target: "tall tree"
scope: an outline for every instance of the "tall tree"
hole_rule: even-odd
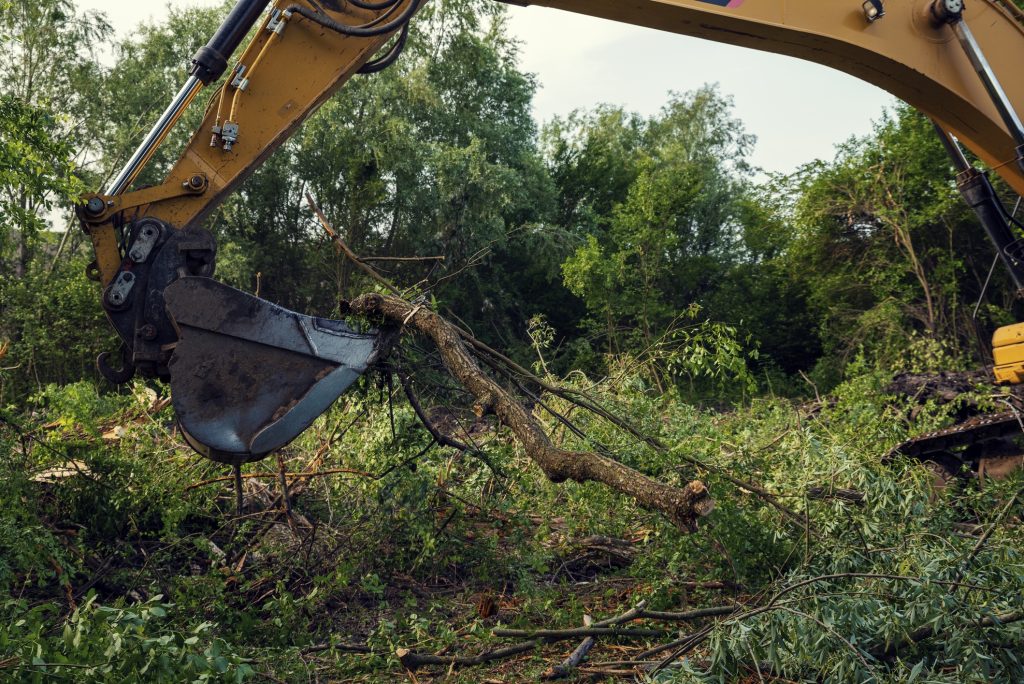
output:
[[[976,331],[970,315],[994,256],[991,245],[954,188],[952,167],[927,118],[903,105],[881,118],[873,135],[848,141],[840,149],[835,161],[807,166],[797,178],[796,224],[800,233],[792,253],[793,268],[805,271],[813,302],[822,322],[822,337],[831,353],[843,355],[856,348],[866,348],[876,359],[896,361],[919,338],[957,350],[973,351],[976,347]],[[999,268],[988,294],[999,299],[999,293],[1008,291]],[[981,309],[986,323],[1000,322],[990,317],[997,307]]]
[[[6,75],[0,83],[0,96],[6,100],[5,114],[20,121],[19,125],[48,128],[21,133],[28,155],[32,149],[39,151],[51,145],[66,145],[75,150],[83,149],[93,130],[97,105],[97,83],[102,80],[102,70],[96,58],[96,49],[111,30],[103,15],[95,12],[77,13],[72,0],[9,0],[3,10],[4,21],[0,33],[0,70]],[[19,222],[8,239],[14,242],[13,274],[24,278],[37,243],[43,214],[51,209],[60,189],[43,180],[36,182],[23,172],[8,176],[0,189],[0,204],[17,212]],[[38,168],[41,178],[53,177],[53,169]],[[61,154],[51,158],[59,166],[67,157]],[[7,128],[6,135],[17,135],[15,130]],[[59,176],[68,174],[65,170],[55,172]]]
[[[610,217],[615,207],[626,199],[630,188],[639,173],[646,123],[639,115],[627,112],[619,107],[600,105],[590,111],[576,110],[564,118],[556,117],[545,126],[542,136],[543,149],[554,181],[559,191],[559,205],[556,220],[577,235],[601,234],[607,231]]]
[[[98,102],[96,95],[104,74],[96,59],[96,50],[110,29],[101,15],[94,13],[78,14],[70,0],[0,0],[3,22],[0,26],[0,67],[6,76],[0,84],[0,347],[10,342],[0,374],[0,403],[18,399],[43,382],[75,380],[88,370],[97,347],[100,315],[93,286],[81,276],[87,260],[57,261],[63,247],[81,234],[74,227],[61,235],[50,229],[60,210],[65,216],[84,186],[79,177],[81,162],[96,129]],[[65,256],[76,251],[70,248],[62,250]]]
[[[610,350],[649,347],[672,326],[673,320],[692,303],[699,303],[722,277],[735,255],[741,233],[739,218],[747,167],[744,159],[753,141],[730,115],[730,102],[710,86],[691,93],[673,96],[660,114],[644,123],[636,155],[629,155],[629,145],[611,145],[611,149],[628,152],[624,166],[636,168],[623,199],[617,203],[598,192],[595,207],[611,205],[611,211],[598,221],[608,229],[587,236],[587,242],[564,265],[565,280],[571,289],[585,300]],[[634,138],[635,119],[606,113],[590,120],[600,127],[619,126],[621,130],[609,136],[606,131],[587,138],[620,141]],[[595,146],[597,168],[611,165],[603,158],[610,146]],[[602,192],[615,192],[614,186]]]

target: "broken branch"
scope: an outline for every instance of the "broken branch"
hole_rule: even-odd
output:
[[[591,412],[623,430],[641,442],[661,453],[669,453],[673,451],[656,437],[646,434],[605,408],[581,391],[553,384],[538,376],[495,349],[479,340],[468,331],[445,321],[466,343],[485,356],[496,362],[546,391]],[[344,254],[361,270],[394,295],[401,297],[400,290],[353,252],[334,229],[309,192],[306,192],[306,201],[318,218],[324,229]],[[811,532],[802,518],[780,503],[777,498],[755,483],[736,478],[721,468],[707,464],[683,454],[676,454],[689,463],[720,474],[727,481],[752,493],[780,511],[783,515],[807,531]],[[705,499],[709,507],[703,516],[710,512],[712,504],[703,482],[695,481],[690,485],[699,484],[702,490],[695,494]],[[673,521],[682,528],[689,529],[686,525]]]
[[[495,475],[504,477],[504,473],[479,449],[463,443],[453,438],[439,430],[430,419],[412,388],[411,378],[405,372],[399,369],[397,373],[408,400],[418,418],[436,443],[444,447],[449,447],[470,455],[484,463]]]
[[[350,260],[362,271],[395,295],[401,295],[400,291],[371,267],[364,263],[349,247],[332,227],[330,223],[309,192],[306,192],[307,203],[316,215],[325,231],[346,256]]]
[[[440,256],[405,257],[370,256],[361,258],[362,261],[405,262],[434,261],[442,261],[446,260],[446,256]]]
[[[424,666],[432,665],[449,666],[474,666],[495,660],[507,658],[533,650],[541,644],[539,639],[485,652],[475,656],[466,657],[462,656],[440,656],[416,653],[408,649],[397,649],[396,654],[402,666],[410,671],[414,671]]]
[[[541,677],[542,680],[551,680],[564,678],[569,676],[573,670],[577,668],[596,643],[596,639],[591,636],[587,636],[561,664],[549,668]],[[590,627],[594,624],[590,615],[584,615],[583,619],[584,627]]]
[[[560,630],[532,630],[504,629],[494,629],[492,633],[497,637],[518,638],[537,638],[542,639],[546,642],[553,642],[580,637],[597,636],[625,637],[632,638],[664,637],[667,633],[663,630],[622,628],[614,627],[592,627],[575,628]]]
[[[834,499],[846,503],[850,503],[858,505],[864,505],[867,496],[861,492],[850,489],[836,489],[816,486],[808,488],[806,494],[809,499],[816,500],[827,500]]]
[[[898,655],[901,649],[912,646],[936,635],[936,628],[932,625],[925,625],[906,635],[902,640],[883,646],[876,647],[868,653],[879,660],[890,660]],[[973,623],[981,629],[1024,621],[1024,610],[1018,610],[991,616],[987,616]]]
[[[581,483],[592,481],[599,482],[632,497],[645,507],[662,512],[678,527],[685,531],[696,531],[698,519],[713,510],[713,502],[705,485],[696,479],[680,489],[652,479],[621,463],[592,452],[568,451],[556,448],[535,419],[503,389],[482,371],[467,349],[458,330],[435,312],[421,306],[414,306],[400,297],[366,293],[349,304],[352,313],[413,327],[432,339],[450,373],[471,392],[482,406],[492,406],[500,421],[511,430],[526,452],[552,482],[560,483],[569,480]]]

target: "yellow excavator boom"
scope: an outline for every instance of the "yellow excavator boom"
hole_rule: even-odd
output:
[[[934,19],[933,0],[887,0],[883,18],[868,22],[860,0],[541,0],[530,3],[796,57],[829,66],[879,86],[923,112],[960,140],[1018,193],[1024,195],[1024,175],[1017,143],[950,26]],[[94,243],[102,282],[109,285],[120,266],[121,259],[109,225],[110,216],[145,203],[143,213],[180,228],[198,224],[388,40],[391,34],[368,37],[341,35],[292,12],[287,19],[273,17],[293,6],[312,10],[318,3],[307,0],[276,1],[262,28],[237,60],[240,77],[230,76],[162,188],[101,198],[105,210],[85,218]],[[1018,75],[1024,60],[1024,14],[1007,0],[972,0],[963,13],[1014,111],[1024,111],[1024,79]],[[386,12],[403,12],[405,6],[380,12],[346,3],[322,3],[330,20],[351,25],[367,24]],[[210,146],[211,131],[234,114],[240,137],[230,150]],[[701,67],[693,64],[664,64],[657,68],[688,70]],[[758,70],[757,60],[751,60],[750,70]]]

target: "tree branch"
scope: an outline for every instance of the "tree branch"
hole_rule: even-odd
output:
[[[434,261],[442,261],[446,260],[446,256],[440,256],[405,257],[370,256],[368,257],[361,257],[360,261],[397,262],[411,262]]]
[[[587,636],[576,648],[561,664],[551,667],[541,675],[541,680],[551,680],[564,678],[569,676],[573,670],[577,668],[596,643],[596,639],[592,636]],[[583,621],[585,627],[590,627],[594,623],[590,615],[584,615]]]
[[[518,638],[529,638],[542,639],[546,642],[551,642],[581,637],[600,636],[636,638],[664,637],[667,633],[663,630],[608,627],[592,627],[574,628],[559,630],[536,630],[496,629],[492,632],[497,637]]]
[[[511,657],[525,652],[532,651],[540,645],[540,640],[533,640],[498,649],[487,651],[476,656],[441,656],[416,653],[408,649],[397,649],[396,654],[403,667],[410,671],[414,671],[421,667],[429,665],[451,666],[476,666],[487,662]]]
[[[635,499],[644,507],[662,512],[680,529],[691,532],[697,530],[697,520],[713,510],[713,502],[705,485],[695,480],[681,489],[654,480],[623,464],[592,452],[568,451],[556,448],[536,420],[502,388],[482,371],[466,348],[459,330],[436,313],[421,306],[415,306],[398,297],[367,293],[350,303],[350,311],[355,314],[413,327],[433,340],[450,374],[476,397],[480,405],[493,408],[500,421],[511,430],[526,452],[551,481],[558,483],[570,480],[582,483],[590,481],[600,482]]]

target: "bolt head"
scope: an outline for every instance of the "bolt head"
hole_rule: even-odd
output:
[[[103,200],[97,197],[94,197],[89,199],[86,205],[86,211],[92,215],[97,215],[102,214],[105,208],[105,204]]]
[[[933,0],[931,7],[931,11],[936,20],[942,23],[953,23],[960,20],[965,8],[964,0]]]

